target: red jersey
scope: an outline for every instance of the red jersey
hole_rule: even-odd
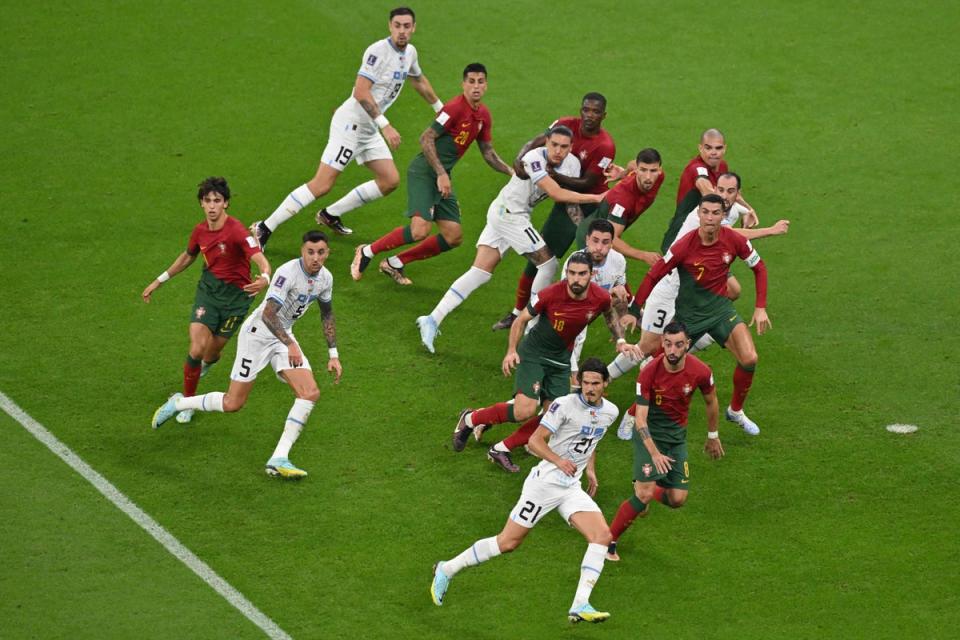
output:
[[[527,309],[533,316],[540,316],[539,321],[521,343],[521,357],[534,357],[559,366],[569,366],[570,358],[576,338],[595,318],[611,308],[611,297],[609,293],[592,281],[589,283],[586,296],[580,300],[574,299],[567,290],[567,284],[564,280],[548,286],[541,290],[536,298],[528,304]]]
[[[678,205],[690,191],[695,188],[695,184],[698,179],[702,177],[708,178],[712,185],[716,186],[719,175],[728,171],[728,166],[725,160],[721,160],[716,171],[712,169],[698,155],[691,160],[682,172],[678,188],[677,199]]]
[[[571,153],[575,154],[581,164],[581,177],[588,173],[600,174],[601,179],[590,193],[603,193],[607,190],[606,182],[603,178],[603,171],[614,161],[616,148],[613,140],[607,131],[601,128],[597,134],[589,137],[581,133],[581,117],[563,117],[556,120],[551,126],[563,125],[571,129],[574,135],[572,142]]]
[[[608,215],[610,220],[627,228],[635,221],[653,204],[666,175],[662,172],[649,191],[642,191],[637,183],[635,172],[630,172],[612,189],[605,194],[604,201],[608,208]]]
[[[680,371],[672,372],[666,368],[665,355],[661,353],[641,370],[637,379],[637,404],[648,406],[647,425],[656,441],[678,443],[685,439],[689,408],[693,393],[697,388],[705,395],[711,393],[715,387],[711,370],[705,363],[692,355],[685,355],[684,366]]]
[[[712,316],[717,309],[726,309],[727,280],[733,258],[739,257],[754,271],[756,284],[756,307],[765,307],[767,283],[765,266],[749,241],[737,232],[725,226],[720,226],[717,241],[708,246],[703,245],[698,229],[694,229],[676,241],[662,258],[658,260],[648,272],[637,293],[634,303],[638,308],[644,303],[657,282],[676,267],[680,278],[680,290],[677,298],[676,316],[687,322],[700,318]]]
[[[457,161],[466,151],[475,139],[485,142],[492,142],[492,120],[490,112],[484,104],[479,104],[476,109],[472,109],[465,96],[461,94],[447,102],[430,126],[442,136],[436,140],[438,155],[445,169],[449,171]]]
[[[202,252],[205,263],[203,268],[209,271],[219,280],[241,288],[250,283],[250,258],[261,251],[245,226],[239,220],[227,215],[225,223],[221,229],[214,231],[210,230],[206,221],[196,225],[191,234],[186,252],[193,257]]]

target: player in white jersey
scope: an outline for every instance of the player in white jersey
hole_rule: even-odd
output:
[[[545,146],[530,150],[521,158],[529,180],[513,175],[488,208],[486,224],[477,242],[476,256],[471,268],[454,282],[431,313],[417,318],[422,341],[430,353],[434,353],[434,341],[442,320],[477,289],[489,281],[495,268],[509,249],[524,256],[539,268],[532,288],[535,293],[550,283],[557,270],[556,258],[532,225],[530,217],[535,205],[548,197],[559,203],[597,203],[603,194],[583,194],[561,188],[550,174],[580,177],[580,162],[571,152],[573,133],[567,126],[552,127],[546,137]]]
[[[270,365],[281,380],[289,384],[296,398],[286,418],[283,434],[266,465],[268,475],[294,479],[303,478],[308,473],[290,463],[289,451],[299,436],[320,394],[309,363],[292,332],[293,325],[313,302],[317,301],[329,352],[328,370],[334,374],[336,383],[341,378],[342,370],[336,345],[335,321],[332,306],[332,274],[323,266],[329,254],[328,238],[321,231],[310,231],[304,235],[300,258],[287,262],[275,271],[265,299],[242,325],[228,392],[212,392],[201,396],[185,397],[177,392],[154,413],[152,425],[157,428],[178,412],[185,410],[227,412],[236,412],[244,406],[259,372]]]
[[[553,402],[529,442],[529,449],[543,460],[532,469],[525,482],[520,497],[501,532],[496,536],[479,540],[452,559],[435,564],[431,595],[435,604],[441,606],[451,579],[462,570],[518,548],[532,528],[547,514],[554,509],[586,538],[588,545],[581,564],[580,577],[568,618],[572,622],[601,622],[609,618],[609,613],[597,611],[589,604],[590,594],[602,571],[607,548],[604,542],[611,539],[609,528],[603,515],[592,498],[598,486],[595,470],[595,448],[617,418],[618,408],[602,396],[608,381],[608,372],[600,359],[590,358],[583,363],[580,372],[581,392],[561,397]],[[589,487],[585,492],[581,485],[581,476],[586,473]]]
[[[351,96],[337,109],[331,121],[329,140],[314,178],[292,191],[267,219],[253,223],[250,230],[263,248],[274,230],[305,207],[331,190],[340,174],[352,159],[370,169],[375,177],[351,190],[346,196],[318,212],[316,222],[325,224],[341,235],[353,233],[339,219],[344,213],[387,195],[398,187],[400,176],[389,150],[399,147],[401,136],[383,115],[397,98],[406,80],[410,81],[416,91],[439,113],[443,105],[420,68],[416,48],[409,42],[416,28],[414,12],[406,6],[390,11],[389,28],[390,36],[369,46],[364,53]]]
[[[649,357],[659,348],[664,327],[674,318],[675,303],[679,290],[679,276],[674,269],[656,285],[645,303],[640,324],[642,332],[639,344],[641,351]],[[724,217],[720,224],[733,228],[742,216],[751,214],[752,210],[739,202],[741,180],[738,174],[730,172],[719,175],[715,191],[724,199]],[[780,220],[772,226],[765,228],[735,228],[737,232],[750,240],[788,233],[789,220]],[[608,365],[612,379],[616,379],[637,365],[636,361],[619,356]],[[693,230],[699,228],[698,205],[688,215],[670,244]],[[727,296],[734,300],[739,297],[741,286],[732,273],[727,279]],[[707,348],[714,340],[706,334],[691,347],[691,353]],[[627,323],[636,323],[635,316],[626,313]]]

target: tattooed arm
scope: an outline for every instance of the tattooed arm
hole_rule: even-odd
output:
[[[292,367],[298,367],[302,365],[303,361],[303,355],[298,344],[284,328],[277,314],[281,307],[281,303],[273,299],[267,299],[262,315],[262,320],[264,324],[276,338],[288,348],[288,354],[289,362]]]
[[[446,170],[440,161],[436,147],[436,141],[441,134],[436,131],[431,124],[421,135],[419,139],[420,144],[424,157],[437,176],[437,187],[442,197],[445,198],[449,197],[452,189],[450,178]]]
[[[616,341],[616,348],[619,353],[625,353],[634,359],[639,361],[644,357],[638,345],[627,343],[623,333],[623,328],[620,323],[620,314],[616,309],[615,305],[611,304],[610,308],[603,312],[605,321],[610,332]]]
[[[639,398],[636,406],[635,427],[636,431],[649,454],[659,474],[660,473],[667,473],[672,467],[673,459],[663,454],[658,450],[647,425],[647,421],[649,406],[646,402],[641,403]]]
[[[332,306],[332,301],[325,302],[318,299],[324,335],[328,346],[329,354],[329,359],[327,370],[333,373],[335,377],[334,383],[338,383],[342,374],[342,368],[336,346],[336,332],[334,312]]]
[[[371,80],[358,74],[353,91],[353,96],[371,119],[375,121],[380,129],[383,136],[391,149],[396,149],[399,145],[401,141],[401,137],[394,127],[384,117],[372,95],[371,91],[373,84]],[[376,120],[382,117],[382,122],[376,122]]]
[[[478,146],[484,159],[490,167],[497,171],[505,174],[509,176],[513,176],[513,169],[508,165],[499,157],[491,142],[478,141]]]

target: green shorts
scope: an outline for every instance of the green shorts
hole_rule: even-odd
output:
[[[205,271],[198,285],[194,303],[192,307],[190,321],[206,325],[213,335],[228,339],[232,337],[241,324],[248,311],[253,299],[246,293],[234,286],[220,281]]]
[[[586,236],[588,232],[588,228],[592,221],[599,219],[608,219],[608,214],[609,206],[606,201],[602,201],[597,205],[580,205],[584,216],[583,220],[577,225],[575,235],[576,248],[582,251],[586,246]]]
[[[514,379],[514,395],[521,393],[528,397],[546,401],[553,400],[568,394],[570,389],[570,366],[558,366],[542,363],[538,358],[526,357],[521,353],[521,360],[515,372]]]
[[[431,171],[424,171],[418,168],[410,168],[407,173],[408,205],[407,217],[419,216],[427,221],[442,220],[448,220],[460,224],[461,220],[458,202],[455,192],[451,191],[450,195],[446,198],[442,198],[436,184],[436,175]]]
[[[723,306],[720,312],[708,318],[690,321],[683,318],[679,310],[675,318],[685,323],[691,343],[695,343],[699,338],[706,334],[710,334],[719,345],[724,346],[737,324],[745,324],[744,320],[735,309],[732,302]]]
[[[689,490],[689,468],[686,442],[675,444],[662,444],[654,441],[659,452],[673,459],[672,468],[665,475],[658,472],[648,451],[643,441],[638,435],[634,434],[632,440],[634,448],[634,457],[633,478],[635,482],[657,482],[660,486]]]

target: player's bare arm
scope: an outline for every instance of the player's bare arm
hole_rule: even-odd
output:
[[[436,113],[442,108],[442,102],[438,105],[439,99],[436,93],[428,79],[424,74],[419,76],[408,76],[407,79],[420,96],[421,95],[425,101],[433,107]]]
[[[585,474],[588,480],[588,485],[587,492],[591,497],[595,497],[599,485],[596,473],[595,461],[596,455],[596,449],[595,449],[588,461],[585,470]]]
[[[584,204],[600,202],[603,198],[603,194],[586,194],[577,192],[562,188],[553,178],[548,175],[541,179],[537,184],[554,202],[561,203]]]
[[[626,228],[624,225],[611,221],[614,228],[614,239],[612,245],[613,249],[619,252],[627,257],[642,261],[652,266],[660,256],[660,253],[645,251],[634,247],[624,241],[621,237]]]
[[[259,275],[253,279],[251,283],[243,287],[243,290],[251,295],[251,297],[255,296],[261,291],[265,289],[269,286],[271,277],[271,268],[268,261],[262,252],[258,252],[251,257],[251,261],[255,263],[259,270]]]
[[[633,358],[638,360],[642,358],[643,354],[638,345],[627,343],[623,332],[623,328],[620,321],[620,315],[613,305],[603,313],[606,324],[611,334],[616,341],[616,348],[619,353],[625,353]]]
[[[579,225],[582,221],[584,217],[581,209],[579,205],[574,203],[568,203],[566,206],[566,211],[569,218],[574,225]]]
[[[705,442],[704,450],[711,458],[716,459],[723,457],[724,451],[719,436],[718,428],[719,416],[719,404],[716,392],[716,388],[709,393],[704,395],[708,427],[708,436]]]
[[[517,366],[520,362],[520,358],[517,352],[517,347],[523,335],[527,325],[533,317],[530,313],[528,309],[525,308],[513,323],[509,332],[507,352],[502,362],[502,370],[505,376],[509,377],[513,368]]]
[[[752,206],[743,199],[742,193],[737,193],[736,202],[747,208],[747,212],[743,214],[741,219],[743,227],[748,228],[756,227],[759,223],[759,218]]]
[[[163,284],[163,282],[174,276],[189,267],[195,260],[197,256],[192,256],[185,251],[180,254],[166,271],[151,282],[144,290],[141,295],[144,302],[149,303],[153,292]]]
[[[733,230],[742,236],[749,240],[780,235],[788,233],[790,222],[789,220],[778,220],[775,224],[770,227],[762,228],[734,228]]]
[[[529,449],[537,456],[552,463],[565,474],[572,477],[576,474],[576,465],[570,460],[557,455],[548,445],[548,440],[551,434],[549,430],[542,426],[538,426],[528,443]]]
[[[646,448],[653,461],[658,473],[667,473],[672,467],[671,463],[675,460],[663,454],[658,450],[647,425],[647,419],[649,408],[647,404],[641,404],[638,402],[636,409],[636,420],[635,429],[640,438],[642,443]]]
[[[546,141],[546,135],[542,134],[524,144],[521,148],[514,161],[513,168],[516,176],[524,180],[529,179],[529,175],[525,171],[522,160],[523,156],[531,150],[545,145]]]
[[[604,179],[601,174],[590,172],[586,172],[583,176],[575,178],[558,174],[548,168],[550,175],[564,188],[580,192],[586,192],[591,191]]]
[[[382,115],[378,106],[372,95],[371,89],[374,83],[369,79],[358,74],[353,92],[353,96],[373,121]],[[381,128],[381,133],[391,149],[395,149],[401,144],[401,138],[399,134],[391,124],[388,123]]]
[[[428,127],[421,135],[419,139],[420,144],[424,157],[437,176],[437,187],[442,197],[445,198],[449,197],[452,188],[450,178],[440,160],[436,148],[436,141],[439,135],[432,127]]]
[[[497,171],[505,174],[509,176],[513,176],[513,169],[501,159],[495,150],[491,142],[487,142],[478,140],[477,143],[483,158],[490,167]]]
[[[303,359],[302,353],[297,342],[285,331],[277,314],[282,304],[272,299],[268,299],[262,314],[262,320],[264,324],[278,340],[288,348],[289,362],[291,366],[297,367],[302,365]]]
[[[334,310],[333,312],[332,301],[326,301],[318,300],[318,304],[320,309],[321,320],[324,336],[331,355],[330,356],[327,369],[335,375],[334,383],[338,383],[342,374],[342,367],[336,349],[336,332]]]

